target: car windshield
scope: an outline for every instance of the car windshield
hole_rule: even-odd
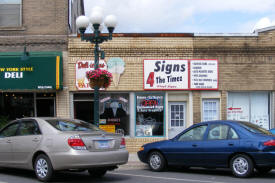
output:
[[[76,120],[60,119],[48,119],[44,121],[46,121],[52,125],[52,126],[61,131],[100,131],[100,129],[94,125],[91,124],[80,120]]]
[[[271,135],[272,133],[265,129],[260,127],[261,126],[258,126],[249,122],[239,122],[241,125],[242,126],[249,131],[253,133],[263,134],[267,135]]]

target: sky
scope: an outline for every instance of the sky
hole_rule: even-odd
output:
[[[271,26],[275,26],[275,0],[84,0],[85,4],[85,12],[86,16],[89,16],[92,8],[96,6],[102,7],[105,15],[114,14],[117,18],[118,24],[114,32],[117,33],[253,33],[255,29],[257,29]]]

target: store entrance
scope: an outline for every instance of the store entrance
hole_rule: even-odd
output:
[[[54,103],[54,99],[38,99],[36,100],[37,112],[37,117],[54,117],[55,115]]]
[[[82,120],[88,122],[93,123],[94,115],[93,116],[94,106],[94,102],[92,101],[74,101],[74,118]]]
[[[169,139],[173,138],[174,137],[182,131],[183,131],[185,127],[186,115],[186,106],[185,102],[169,102],[169,130],[168,135]]]

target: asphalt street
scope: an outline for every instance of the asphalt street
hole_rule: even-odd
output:
[[[256,173],[253,177],[246,179],[234,178],[229,170],[203,169],[194,168],[189,170],[171,169],[167,171],[163,172],[151,172],[147,166],[141,166],[136,168],[124,166],[114,171],[108,172],[104,177],[95,179],[89,176],[88,172],[58,172],[53,182],[60,183],[66,182],[69,183],[95,183],[93,182],[102,183],[119,182],[136,183],[140,182],[145,183],[175,183],[179,182],[184,183],[237,183],[235,182],[242,183],[260,183],[269,183],[274,182],[275,174],[275,170],[265,175],[260,175]],[[28,183],[39,182],[32,171],[19,170],[9,169],[0,169],[0,183]]]

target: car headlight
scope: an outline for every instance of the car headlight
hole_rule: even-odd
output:
[[[144,149],[144,147],[142,145],[139,150],[139,151],[143,151]]]

